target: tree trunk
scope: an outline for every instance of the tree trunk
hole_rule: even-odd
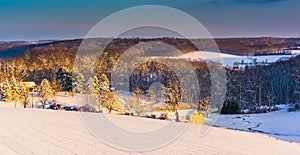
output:
[[[209,115],[209,108],[207,107],[206,111],[205,109],[206,115],[207,119]]]
[[[44,110],[45,108],[45,101],[42,101],[42,106]]]
[[[179,122],[179,116],[177,108],[175,114],[176,118],[176,122]]]

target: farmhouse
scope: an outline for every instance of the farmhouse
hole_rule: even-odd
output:
[[[29,90],[30,91],[34,90],[36,87],[36,83],[34,82],[22,82]]]

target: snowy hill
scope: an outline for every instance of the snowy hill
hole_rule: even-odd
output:
[[[300,111],[294,112],[288,112],[288,105],[279,105],[281,110],[273,112],[268,113],[256,114],[231,115],[220,115],[216,123],[212,125],[238,130],[254,132],[265,134],[279,139],[291,142],[295,142],[300,143],[300,121],[298,121],[300,117]],[[212,115],[211,117],[216,117]]]
[[[202,51],[203,52],[197,51],[193,52],[192,52],[185,54],[184,54],[179,58],[183,58],[188,59],[193,61],[204,60],[209,60],[223,64],[223,66],[228,67],[238,66],[243,68],[247,64],[252,65],[250,64],[259,63],[264,64],[273,63],[277,61],[282,61],[287,60],[291,58],[297,56],[295,55],[270,55],[250,56],[241,56],[229,54],[212,52]]]
[[[111,147],[93,135],[81,120],[81,116],[79,112],[56,111],[48,110],[10,108],[0,107],[0,154],[124,154],[131,153]],[[254,154],[258,155],[270,154],[274,155],[289,154],[300,154],[300,145],[295,143],[291,143],[278,140],[260,134],[216,128],[212,128],[209,133],[202,137],[199,135],[200,127],[195,125],[191,125],[176,139],[170,143],[157,149],[141,153],[146,154],[236,154],[240,155],[247,154],[247,155]],[[102,116],[106,117],[123,128],[131,130],[137,129],[143,131],[156,128],[164,125],[168,121],[163,121],[150,119],[116,115],[107,115],[92,113],[83,113],[90,116],[91,121],[102,123]],[[138,141],[139,145],[144,142]],[[119,137],[114,137],[116,141]],[[114,135],[107,135],[112,137]]]

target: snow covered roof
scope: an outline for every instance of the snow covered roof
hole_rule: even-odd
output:
[[[90,107],[94,108],[94,106],[90,105],[92,104],[87,103],[84,105],[80,107]]]
[[[178,116],[189,116],[193,114],[196,110],[194,109],[187,109],[185,110],[178,110]]]
[[[36,83],[31,81],[32,82],[21,82],[27,86],[27,87],[32,88],[36,86]]]

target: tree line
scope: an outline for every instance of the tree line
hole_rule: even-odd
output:
[[[254,112],[270,111],[272,106],[276,104],[288,104],[299,103],[300,101],[299,91],[300,87],[300,57],[296,56],[298,57],[292,58],[288,61],[282,61],[271,64],[267,66],[247,66],[244,69],[232,68],[227,69],[227,89],[226,102],[233,105],[238,107],[238,109],[248,109]],[[261,109],[261,106],[268,106],[269,109]]]
[[[81,64],[86,65],[81,67],[86,69],[72,68],[76,53],[74,49],[68,48],[56,47],[55,44],[45,50],[41,47],[28,50],[22,55],[16,57],[0,60],[0,83],[3,83],[3,90],[9,84],[13,92],[19,92],[19,87],[21,90],[21,81],[34,81],[40,85],[45,78],[55,92],[65,91],[70,92],[83,93],[88,87],[88,83],[94,83],[96,77],[105,75],[110,82],[112,69],[123,52],[128,46],[124,42],[119,40],[118,44],[122,44],[122,51],[114,50],[105,50],[100,57],[100,61],[94,61],[95,57],[92,53],[87,53],[81,60]],[[239,110],[233,110],[238,112],[242,109],[249,109],[255,111],[260,111],[260,107],[264,105],[271,105],[283,103],[294,103],[300,101],[299,85],[300,75],[299,70],[300,58],[296,57],[288,61],[277,62],[267,66],[249,66],[244,69],[234,68],[226,68],[227,80],[227,89],[225,107],[231,108],[231,104]],[[200,88],[193,88],[196,86],[190,86],[186,89],[178,87],[180,83],[176,74],[169,68],[160,63],[150,61],[137,66],[130,77],[130,91],[136,94],[140,94],[144,96],[149,96],[148,90],[153,82],[161,82],[166,87],[165,92],[168,104],[175,109],[181,99],[180,92],[186,92],[199,89],[200,96],[184,96],[183,102],[193,102],[197,101],[196,105],[203,104],[203,101],[208,101],[210,96],[211,82],[208,66],[203,62],[191,62],[193,69],[195,70]],[[187,67],[178,62],[177,70],[183,70]],[[83,75],[88,75],[93,72],[97,72],[95,76],[88,79]],[[23,97],[11,97],[6,100],[23,100]],[[90,66],[97,66],[94,71]],[[15,85],[19,85],[17,89],[13,89]],[[112,49],[117,46],[110,45]],[[269,44],[267,40],[265,44]],[[90,64],[96,62],[98,64]],[[134,90],[142,90],[136,92]],[[252,39],[251,41],[257,41]]]

